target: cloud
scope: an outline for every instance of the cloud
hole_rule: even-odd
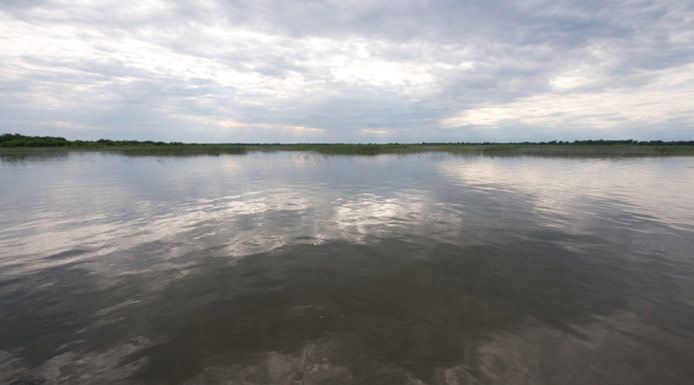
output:
[[[694,65],[689,64],[656,74],[646,89],[636,87],[614,90],[603,90],[599,93],[589,91],[573,92],[549,92],[534,95],[511,102],[465,110],[456,115],[442,120],[441,125],[450,127],[463,126],[499,127],[509,124],[524,124],[557,129],[567,125],[595,131],[612,129],[628,123],[632,125],[644,123],[663,125],[676,121],[680,121],[694,126],[694,116],[692,112],[692,100],[694,100],[694,84],[690,80],[694,74]],[[580,89],[582,85],[590,84],[591,79],[573,75],[559,75],[550,82],[558,90]],[[639,94],[638,99],[633,94]]]
[[[199,141],[249,142],[268,141],[317,141],[530,140],[611,137],[691,139],[694,79],[694,6],[684,0],[650,1],[471,1],[324,2],[228,1],[185,2],[141,1],[44,1],[4,1],[0,16],[0,122],[4,131],[94,139],[99,137]],[[71,123],[50,125],[50,121]]]

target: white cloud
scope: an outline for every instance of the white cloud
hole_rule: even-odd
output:
[[[362,129],[358,131],[358,132],[362,134],[369,135],[376,135],[380,136],[384,135],[388,135],[392,134],[392,132],[388,130],[382,129]]]
[[[380,133],[395,141],[457,140],[472,127],[496,127],[494,140],[517,138],[517,126],[532,125],[538,132],[552,127],[558,140],[577,133],[556,128],[573,126],[607,130],[618,126],[626,135],[637,138],[657,129],[671,137],[692,130],[691,105],[693,40],[691,27],[694,11],[685,1],[674,0],[651,5],[624,1],[571,3],[538,1],[492,5],[406,2],[388,3],[298,2],[289,7],[272,2],[181,2],[141,1],[8,3],[0,13],[0,113],[0,123],[7,129],[31,134],[77,136],[77,131],[61,124],[48,128],[44,122],[69,122],[86,127],[103,127],[98,136],[165,140],[262,141],[270,137],[282,141],[358,141],[366,136]],[[78,132],[81,138],[94,139],[87,129]],[[639,130],[626,129],[636,121]]]
[[[694,124],[694,66],[689,64],[677,68],[661,71],[653,81],[636,89],[626,89],[604,90],[600,92],[559,93],[550,92],[526,97],[516,101],[464,110],[451,117],[442,120],[441,124],[446,127],[471,126],[485,126],[495,128],[508,124],[518,124],[548,127],[559,127],[566,125],[594,130],[604,130],[636,123],[661,124],[676,120],[684,121],[689,124]],[[584,77],[562,75],[551,82],[556,88],[570,89],[589,82]]]

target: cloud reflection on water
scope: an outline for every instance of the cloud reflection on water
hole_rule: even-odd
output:
[[[689,281],[694,266],[689,260],[694,209],[687,196],[691,159],[590,160],[522,158],[459,158],[425,154],[405,157],[306,157],[282,153],[232,157],[124,160],[122,156],[76,155],[48,163],[1,164],[0,173],[13,184],[4,187],[0,206],[6,214],[0,234],[0,303],[8,315],[3,320],[2,380],[44,378],[47,384],[88,379],[104,382],[122,380],[127,383],[282,383],[287,381],[355,383],[390,382],[420,384],[571,382],[580,373],[586,381],[613,382],[652,382],[659,371],[670,371],[672,383],[682,383],[689,373],[686,364],[674,358],[692,353],[690,321],[694,322],[694,288]],[[26,189],[40,179],[43,188]]]

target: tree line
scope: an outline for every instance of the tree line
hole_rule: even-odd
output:
[[[126,140],[117,140],[101,139],[94,141],[75,140],[71,141],[61,137],[41,136],[27,136],[19,134],[15,134],[5,133],[0,136],[0,147],[120,147],[143,146],[180,145],[184,144],[180,142],[146,141]]]
[[[178,145],[184,145],[184,143],[178,142],[123,140],[117,140],[101,139],[93,141],[75,140],[71,141],[61,137],[41,136],[27,136],[19,134],[15,134],[5,133],[0,136],[0,147],[120,147]],[[495,142],[481,142],[434,143],[426,142],[421,143],[425,145],[498,145],[502,144],[511,145],[615,145],[637,145],[660,146],[694,146],[694,140],[686,141],[666,141],[658,140],[642,141],[630,139],[626,140],[585,140],[563,141],[559,140],[535,142],[507,142],[503,143]],[[397,145],[397,143],[391,143],[388,145]]]

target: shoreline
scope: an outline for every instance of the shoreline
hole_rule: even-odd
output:
[[[518,144],[494,143],[492,144],[158,144],[154,145],[140,144],[121,146],[88,145],[84,146],[34,146],[0,147],[0,154],[42,152],[80,152],[87,151],[110,152],[135,156],[175,156],[198,155],[244,154],[252,152],[281,152],[285,151],[306,152],[329,155],[359,155],[408,154],[438,152],[456,155],[523,156],[595,157],[648,157],[677,156],[694,156],[694,145],[605,144]]]

